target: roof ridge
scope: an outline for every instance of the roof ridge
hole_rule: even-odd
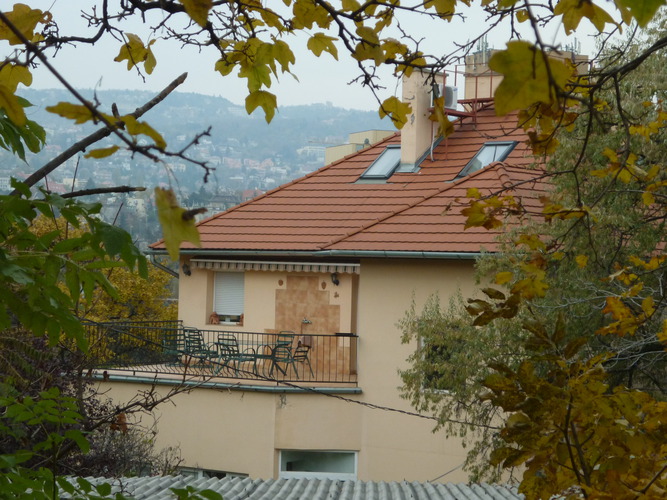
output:
[[[501,175],[498,176],[502,182],[502,177],[506,177],[511,182],[513,181],[504,168],[506,162],[494,162],[488,166],[462,178],[449,182],[445,182],[443,186],[432,193],[424,196],[420,199],[413,202],[404,208],[398,209],[363,225],[356,229],[320,247],[322,249],[335,245],[354,235],[364,231],[375,225],[385,221],[399,214],[417,206],[425,201],[439,195],[448,190],[459,186],[459,185],[485,173],[486,174],[496,171]]]
[[[367,148],[362,148],[362,149],[341,158],[312,172],[310,172],[303,176],[276,187],[258,196],[248,200],[216,214],[204,219],[196,224],[198,226],[237,210],[247,205],[258,201],[276,192],[283,190],[290,186],[300,183],[313,176],[318,175],[322,172],[346,160],[355,155],[359,154]],[[374,147],[380,144],[396,137],[401,132],[394,132],[394,133],[375,143],[368,147]]]

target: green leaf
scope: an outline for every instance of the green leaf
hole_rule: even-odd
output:
[[[496,289],[488,287],[489,288],[483,288],[481,291],[485,294],[490,298],[494,300],[505,300],[505,295],[500,291]]]
[[[654,18],[659,8],[665,4],[665,0],[616,0],[616,3],[630,10],[640,27],[644,27]]]
[[[198,492],[198,495],[203,498],[210,500],[223,500],[223,496],[219,493],[209,489],[205,489]]]
[[[79,448],[83,453],[87,453],[90,449],[90,444],[81,431],[71,429],[64,432],[64,437],[65,437],[75,442]]]
[[[112,488],[111,484],[107,483],[101,483],[95,487],[95,489],[99,495],[105,496],[109,496],[112,492]]]

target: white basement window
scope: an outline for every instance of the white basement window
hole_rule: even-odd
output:
[[[384,151],[383,151],[360,177],[361,180],[386,180],[392,175],[399,165],[401,157],[400,145],[392,145],[386,147]]]
[[[353,451],[322,451],[300,450],[280,450],[280,467],[279,478],[306,478],[352,480],[357,479],[357,453]]]
[[[517,141],[509,141],[505,142],[489,142],[485,143],[475,156],[471,159],[464,169],[457,175],[456,179],[464,177],[482,169],[492,163],[504,161],[517,144]]]
[[[218,316],[220,324],[232,324],[241,323],[244,310],[244,272],[215,272],[214,295],[214,300],[213,309]]]

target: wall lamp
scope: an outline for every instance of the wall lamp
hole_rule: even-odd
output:
[[[332,283],[336,286],[338,286],[340,282],[338,276],[339,275],[335,272],[331,274],[331,279]]]
[[[189,263],[188,264],[187,262],[182,265],[182,269],[183,273],[187,276],[191,276],[192,273],[191,270]]]

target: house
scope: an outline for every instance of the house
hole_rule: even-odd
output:
[[[496,250],[496,232],[480,228],[464,230],[465,217],[459,212],[466,203],[467,190],[473,187],[486,194],[507,189],[530,207],[538,195],[531,156],[515,116],[496,117],[491,99],[475,96],[448,103],[456,131],[445,139],[435,137],[433,123],[428,119],[432,86],[420,73],[404,81],[402,96],[413,104],[413,114],[403,130],[309,174],[198,223],[202,248],[183,243],[179,266],[179,321],[203,337],[205,362],[195,355],[176,358],[198,386],[159,409],[159,444],[180,446],[185,466],[220,474],[238,474],[258,478],[321,478],[372,481],[467,481],[467,476],[461,468],[466,452],[459,441],[432,431],[435,421],[415,415],[399,393],[399,373],[414,346],[402,345],[398,325],[414,298],[419,307],[434,292],[444,299],[460,290],[466,295],[474,293],[473,265],[480,252]],[[159,392],[184,377],[140,376],[135,366],[132,375],[110,372],[105,375],[115,398],[130,398],[137,390],[136,382],[155,383]],[[151,245],[153,253],[165,253],[162,241]],[[233,339],[235,354],[224,354]],[[300,357],[288,357],[300,347]]]

